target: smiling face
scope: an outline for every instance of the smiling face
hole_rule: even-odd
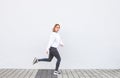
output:
[[[53,27],[53,32],[58,32],[60,29],[60,25],[59,24],[55,24],[54,29]]]

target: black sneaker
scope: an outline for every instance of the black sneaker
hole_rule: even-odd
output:
[[[36,63],[38,63],[38,59],[35,57],[33,61],[33,65]]]

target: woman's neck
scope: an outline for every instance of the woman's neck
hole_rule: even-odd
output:
[[[59,32],[55,32],[53,33],[57,33]]]

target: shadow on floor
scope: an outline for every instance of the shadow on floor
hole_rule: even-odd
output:
[[[35,77],[36,78],[59,78],[57,76],[53,74],[54,70],[50,69],[39,69]]]

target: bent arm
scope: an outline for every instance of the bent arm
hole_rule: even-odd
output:
[[[53,44],[53,43],[55,39],[54,35],[52,34],[51,33],[50,37],[46,50],[48,53],[49,51],[50,46]]]
[[[64,46],[64,44],[61,38],[60,39],[60,45],[63,46]]]

